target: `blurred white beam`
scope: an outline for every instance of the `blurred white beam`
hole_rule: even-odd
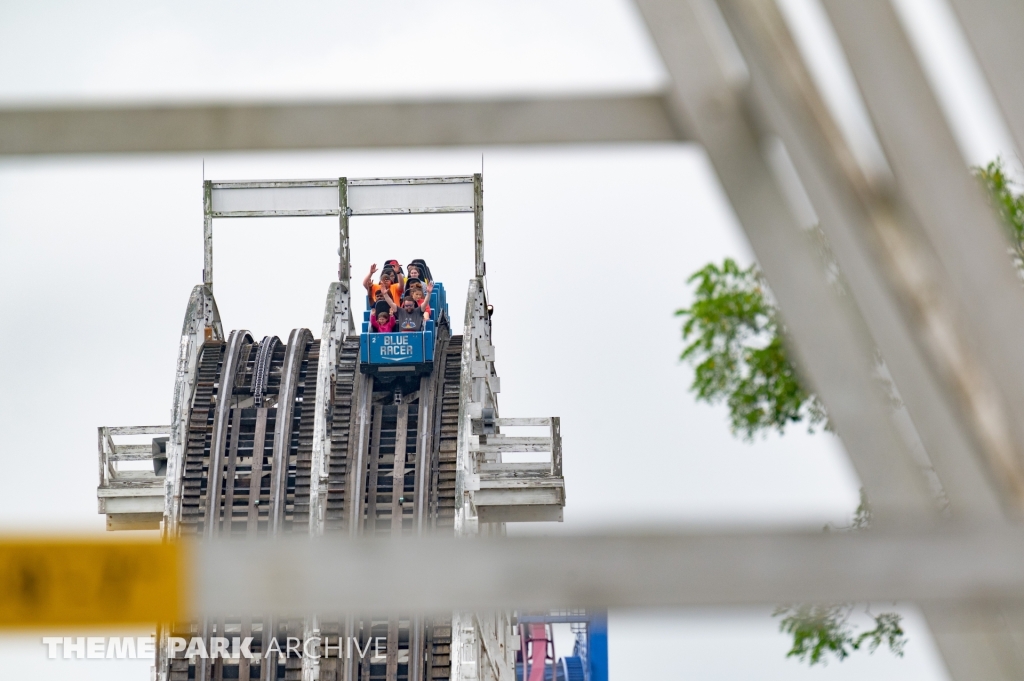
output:
[[[864,175],[805,67],[785,22],[771,0],[722,2],[723,13],[749,66],[752,98],[761,120],[784,142],[802,184],[808,195],[841,273],[883,355],[942,485],[954,516],[998,520],[1003,516],[997,487],[986,468],[985,460],[942,379],[956,367],[941,367],[942,358],[928,353],[928,322],[940,313],[929,304],[939,286],[931,286],[924,299],[903,280],[908,261],[925,261],[927,254],[913,249],[914,240],[903,239],[904,250],[885,248],[892,231],[905,231],[889,194]],[[942,319],[948,325],[957,321]]]
[[[579,607],[668,607],[895,601],[948,604],[1000,602],[1003,606],[1024,607],[1024,530],[963,527],[889,531],[727,534],[673,533],[489,539],[314,540],[304,537],[270,540],[223,540],[194,547],[195,588],[193,606],[204,616],[269,613],[297,615],[351,612],[416,613],[507,608],[540,609]]]
[[[677,141],[681,140],[659,94],[629,96],[493,99],[434,101],[348,102],[294,104],[237,104],[136,107],[129,106],[31,109],[0,109],[0,154],[44,154],[209,151],[467,145],[537,144]]]
[[[1021,658],[1020,640],[1024,640],[1024,609],[990,602],[970,604],[934,603],[922,604],[921,609],[952,678],[959,681],[1019,681],[1024,673],[1024,662]]]
[[[995,479],[1006,484],[1008,493],[1018,507],[1024,502],[1024,422],[1018,417],[1019,405],[1024,404],[1024,359],[1018,349],[1024,335],[1024,292],[1007,254],[1008,242],[977,181],[972,178],[935,97],[888,0],[864,0],[854,3],[826,0],[825,5],[843,45],[874,121],[902,198],[911,209],[941,269],[949,304],[955,311],[972,365],[964,368],[957,389],[963,393],[957,399],[979,426]]]
[[[800,364],[826,406],[876,513],[883,515],[924,514],[935,508],[923,475],[889,420],[890,410],[874,378],[874,344],[852,302],[835,291],[809,235],[798,224],[762,154],[764,139],[754,125],[738,89],[742,85],[729,75],[737,72],[718,58],[729,51],[713,43],[716,17],[694,11],[714,9],[712,4],[663,0],[637,1],[672,80],[671,98],[682,127],[704,145],[781,308]]]
[[[938,374],[932,384],[938,391],[929,397],[927,370],[914,372],[912,345],[904,356],[888,354],[900,389],[910,388],[908,406],[944,484],[954,512],[995,516],[988,483],[995,483],[1007,508],[1021,506],[1021,436],[1015,427],[1014,405],[1020,405],[1018,363],[1010,347],[1020,335],[1020,288],[1009,264],[1000,228],[967,172],[946,121],[890,5],[882,0],[851,3],[826,0],[826,5],[869,108],[896,180],[888,231],[906,246],[902,255],[885,238],[886,226],[875,217],[876,243],[889,253],[876,253],[875,262],[884,268],[889,259],[889,283],[900,281],[899,271],[940,272],[939,284],[915,296],[912,285],[903,287],[903,320],[919,329],[916,337]],[[994,604],[925,605],[923,610],[952,678],[965,681],[1008,681],[1024,675],[1024,660],[1014,639],[1019,633],[1019,612]],[[880,345],[891,354],[894,328],[875,330]],[[977,475],[978,456],[971,462],[970,449],[984,453],[987,475]],[[927,309],[934,307],[933,317],[948,317],[942,325],[929,324]],[[820,183],[821,178],[805,171],[807,185]],[[972,433],[961,433],[958,421],[972,425]],[[945,326],[944,344],[934,331]],[[880,309],[865,313],[878,319]]]
[[[1024,32],[1024,4],[1016,0],[952,0],[952,5],[958,16],[1015,140],[1018,151],[1024,149],[1024,89],[1020,85],[1021,68],[1024,64],[1024,42],[1020,39]]]
[[[998,156],[1009,158],[1016,156],[1014,142],[996,99],[967,36],[948,0],[890,0],[910,43],[943,111],[963,156],[970,165],[984,165]]]

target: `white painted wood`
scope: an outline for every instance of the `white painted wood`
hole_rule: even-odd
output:
[[[773,3],[750,5],[760,11],[738,11],[739,5],[723,4],[724,15],[749,66],[752,97],[765,121],[783,141],[799,177],[794,180],[804,186],[848,287],[859,306],[884,359],[954,513],[982,517],[1000,517],[1003,511],[972,435],[949,396],[945,382],[957,367],[940,368],[946,359],[929,352],[929,328],[937,324],[959,326],[937,303],[943,283],[924,276],[935,268],[901,266],[898,260],[928,263],[929,254],[913,239],[892,239],[907,228],[897,211],[891,210],[891,193],[882,194],[874,183],[860,173],[860,167],[845,160],[854,157],[800,60],[799,53]],[[904,314],[907,300],[914,300],[921,319],[931,319],[930,324],[915,323],[915,317]],[[912,268],[916,280],[908,281],[905,276]],[[888,241],[890,248],[878,248]]]
[[[487,341],[479,338],[476,342],[478,355],[483,361],[495,362],[495,347]]]
[[[473,623],[479,633],[483,662],[488,678],[494,681],[517,681],[514,671],[514,654],[510,655],[508,644],[511,630],[506,613],[489,613],[485,614],[473,613]]]
[[[560,478],[549,476],[540,476],[527,478],[523,477],[515,477],[480,475],[479,482],[481,490],[489,489],[514,491],[553,488],[564,488],[564,481]]]
[[[151,468],[146,469],[120,468],[122,462],[151,461],[153,454],[152,442],[141,444],[123,444],[116,442],[115,438],[145,435],[167,435],[170,431],[170,426],[123,426],[119,427],[101,427],[98,432],[100,479],[97,490],[98,512],[107,516],[107,530],[136,529],[158,527],[165,504],[164,476],[156,476]]]
[[[476,464],[476,474],[466,476],[466,489],[480,522],[489,523],[524,522],[561,522],[565,502],[564,481],[561,475],[560,464],[555,461],[558,448],[558,418],[495,419],[496,425],[508,428],[519,426],[547,426],[551,431],[551,436],[515,436],[504,433],[470,436],[469,441],[470,452],[488,459]],[[551,460],[540,462],[506,463],[499,461],[504,452],[551,452]]]
[[[218,309],[211,289],[204,284],[193,288],[186,311],[180,338],[171,411],[172,421],[167,452],[168,456],[165,480],[165,502],[163,531],[166,537],[174,537],[177,533],[177,520],[180,514],[181,488],[181,469],[187,437],[186,431],[188,418],[202,347],[206,340],[224,340],[224,335]]]
[[[134,435],[144,434],[159,435],[167,435],[170,431],[171,425],[158,425],[156,426],[133,426],[107,427],[106,429],[111,436]]]
[[[165,476],[157,476],[151,471],[126,470],[124,471],[117,471],[115,475],[110,482],[110,486],[113,486],[120,482],[132,481],[150,484],[154,486],[162,487]]]
[[[327,461],[330,454],[330,439],[327,432],[337,360],[341,345],[346,338],[350,320],[346,295],[341,282],[332,282],[329,286],[324,309],[317,373],[311,466],[311,475],[309,528],[311,536],[318,536],[323,533],[324,513],[323,503],[326,503]]]
[[[549,436],[516,436],[503,433],[497,433],[484,436],[474,436],[479,444],[481,437],[486,437],[486,444],[545,444],[549,445],[553,443],[553,438]]]
[[[1024,25],[1024,5],[1014,0],[952,0],[951,4],[955,10],[1001,109],[1016,143],[1018,152],[1024,148],[1024,91],[1020,88],[1018,65],[1024,63],[1024,49],[1019,38],[1021,29]]]
[[[163,507],[163,495],[157,495],[134,497],[115,497],[101,498],[101,512],[109,516],[115,516],[128,513],[150,513],[162,515]]]
[[[979,187],[967,172],[965,160],[890,3],[867,0],[854,6],[829,0],[823,3],[834,23],[860,87],[908,209],[916,217],[923,239],[932,249],[943,270],[943,301],[960,318],[951,326],[964,338],[955,376],[959,384],[945,390],[957,403],[959,415],[971,425],[991,479],[997,482],[1006,506],[1017,516],[1024,505],[1024,426],[1019,418],[1024,370],[1018,340],[1024,331],[1024,304],[1019,281],[1006,255],[1007,242]],[[1024,673],[1024,649],[1009,636],[1007,620],[998,613],[975,612],[973,632],[950,620],[949,612],[925,610],[927,620],[939,633],[936,638],[953,678],[963,681],[1017,679]],[[994,52],[1003,69],[1012,68],[1006,58],[1020,49],[1015,40],[1004,48],[992,37],[982,48],[990,77],[1001,75],[992,70]],[[997,94],[1001,105],[1012,110],[1020,100],[1020,92],[1007,96],[1007,77],[1002,74]],[[989,22],[994,5],[987,3],[971,10],[978,19]],[[1001,670],[982,662],[994,652],[1003,648]],[[1004,3],[1003,17],[1021,13]],[[1019,142],[1019,119],[1010,121]],[[1008,24],[1001,30],[1015,32]]]
[[[828,0],[824,3],[844,47],[905,200],[942,267],[949,300],[963,323],[957,327],[965,334],[972,362],[964,369],[958,397],[966,416],[974,421],[995,476],[1005,483],[1006,493],[1018,508],[1024,508],[1024,424],[1018,416],[1019,405],[1024,402],[1024,359],[1019,351],[1019,338],[1024,336],[1024,293],[1007,253],[1008,243],[977,182],[970,176],[966,163],[889,1],[865,0],[854,7]],[[876,72],[885,63],[886,74]]]
[[[422,182],[414,184],[377,184],[373,185],[350,182],[348,196],[349,206],[353,215],[367,215],[410,212],[473,212],[473,186],[471,177],[468,182],[444,182],[434,183]]]
[[[474,474],[474,463],[470,448],[472,433],[472,419],[478,415],[482,409],[494,405],[488,395],[480,394],[474,372],[474,365],[478,363],[475,357],[475,339],[489,337],[490,332],[486,309],[486,289],[482,277],[470,280],[467,295],[464,320],[459,399],[458,432],[456,463],[455,516],[455,535],[476,534],[472,520],[471,500],[466,496],[467,476]],[[453,650],[458,643],[453,639]],[[457,633],[453,628],[453,637]]]
[[[153,458],[152,447],[152,443],[147,444],[129,445],[115,445],[114,450],[107,455],[107,460],[112,461],[130,461],[149,460]],[[169,428],[164,433],[169,432]]]
[[[563,499],[561,486],[545,488],[534,484],[524,485],[517,488],[485,488],[482,480],[481,489],[473,493],[473,501],[477,508],[488,506],[537,506],[552,505],[561,507]]]
[[[511,453],[546,452],[550,452],[552,448],[552,444],[516,444],[512,443],[502,444],[488,444],[481,445],[473,445],[471,451],[478,453],[484,453],[491,454],[505,452]]]
[[[281,533],[285,520],[285,502],[289,454],[293,429],[293,414],[301,364],[301,358],[305,352],[304,348],[312,339],[309,329],[293,329],[289,335],[285,359],[281,372],[281,380],[273,445],[273,462],[268,532],[275,535]],[[231,367],[230,376],[234,376],[234,365],[228,363],[230,353],[225,360],[225,367]]]
[[[696,14],[715,5],[663,0],[637,0],[671,78],[671,102],[680,126],[692,132],[704,145],[777,300],[791,336],[792,347],[811,384],[825,404],[878,517],[898,517],[937,507],[925,478],[889,418],[889,406],[873,378],[876,349],[865,324],[849,299],[839,297],[809,236],[802,230],[764,157],[762,132],[755,128],[731,66],[721,61],[721,40],[709,30],[715,18]]]
[[[225,188],[214,185],[212,192],[212,211],[215,217],[228,213],[276,212],[285,214],[303,211],[338,212],[340,208],[339,203],[339,196],[336,179],[333,186],[294,186]]]
[[[563,522],[563,505],[512,505],[506,506],[500,505],[488,506],[479,507],[479,522],[484,523],[538,522]]]
[[[450,184],[473,184],[475,175],[459,175],[445,176],[388,177],[354,178],[349,181],[349,186],[371,186],[394,185],[427,185]]]
[[[479,464],[478,468],[481,474],[491,474],[495,475],[508,474],[551,475],[550,464],[543,462],[490,463],[485,463]]]
[[[543,417],[541,418],[499,418],[495,420],[496,425],[501,426],[551,426],[551,417]]]
[[[160,530],[162,525],[162,514],[144,513],[124,513],[126,514],[107,515],[106,530],[111,531],[140,530]]]
[[[157,497],[163,499],[161,491],[162,479],[160,481],[152,484],[147,484],[131,486],[101,488],[97,490],[97,497],[101,499],[118,498],[126,498]]]
[[[776,604],[781,602],[908,601],[923,603],[1000,603],[1007,607],[1024,607],[1024,531],[1019,527],[912,527],[849,533],[797,532],[715,533],[684,530],[583,536],[481,538],[474,541],[435,538],[400,541],[348,541],[289,536],[274,544],[264,541],[225,540],[196,547],[196,609],[203,614],[278,612],[307,613],[344,611],[421,613],[451,610],[476,611],[505,608],[540,609],[579,607],[690,607]],[[389,589],[366,589],[367,583],[388,583]]]
[[[263,149],[314,149],[350,147],[468,145],[677,141],[681,138],[667,113],[660,93],[635,95],[534,98],[487,98],[438,101],[331,102],[318,104],[232,104],[205,106],[10,108],[0,110],[0,154],[73,153],[104,153]],[[229,119],[236,123],[225,128],[223,121]]]

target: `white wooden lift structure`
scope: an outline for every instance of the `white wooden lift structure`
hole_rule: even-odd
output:
[[[559,417],[529,418],[499,418],[498,409],[499,378],[496,373],[484,257],[482,176],[468,176],[226,182],[204,182],[204,282],[194,288],[187,308],[179,346],[178,366],[170,426],[99,427],[98,451],[101,480],[97,491],[100,513],[106,515],[108,530],[161,529],[166,537],[176,537],[182,502],[184,455],[189,429],[188,413],[198,376],[197,369],[203,342],[225,338],[213,292],[213,229],[214,219],[335,216],[339,221],[339,280],[328,285],[316,378],[311,469],[317,473],[309,493],[309,536],[324,536],[331,436],[328,431],[340,347],[354,333],[349,256],[349,229],[352,216],[395,214],[466,213],[474,215],[475,275],[469,283],[464,321],[458,402],[454,537],[504,533],[504,522],[561,521],[565,498]],[[512,645],[511,611],[485,615],[453,613],[451,646],[463,652],[451,665],[452,679],[477,679],[477,666],[487,666],[486,678],[506,678],[513,674],[516,645]],[[528,463],[502,462],[503,454],[548,453],[544,461]],[[547,428],[544,436],[514,436],[500,430],[520,427]],[[320,679],[315,663],[303,659],[303,679]],[[148,438],[144,443],[118,442],[118,438]],[[416,535],[429,531],[422,519],[416,527]],[[315,630],[315,615],[307,620],[310,633]],[[424,670],[409,673],[422,681]],[[221,452],[224,443],[210,445]],[[424,437],[417,444],[430,448]]]
[[[478,522],[561,521],[566,497],[562,473],[560,423],[558,418],[497,418],[500,382],[495,369],[495,349],[492,341],[484,255],[482,177],[474,176],[225,182],[204,182],[204,282],[194,289],[187,308],[181,338],[171,426],[100,427],[98,445],[100,480],[98,489],[99,511],[107,516],[107,529],[158,529],[162,520],[173,523],[180,497],[180,468],[185,437],[187,404],[191,398],[200,348],[205,339],[224,337],[213,293],[213,220],[217,218],[298,217],[334,216],[339,218],[339,281],[330,285],[325,306],[323,333],[325,348],[318,367],[313,457],[322,489],[328,481],[323,449],[327,440],[327,410],[339,345],[355,332],[351,300],[349,225],[352,216],[430,213],[470,213],[474,214],[475,274],[469,285],[464,325],[462,404],[466,412],[459,417],[465,431],[459,435],[458,484],[465,493],[466,509],[457,512],[456,529],[466,522],[474,533]],[[502,453],[549,453],[547,461],[532,463],[503,463]],[[547,427],[547,435],[521,437],[495,432],[501,428]],[[114,437],[158,435],[144,444],[116,443]],[[129,462],[146,462],[143,468],[124,464]]]
[[[621,588],[593,591],[605,605],[696,603],[770,602],[774,599],[906,598],[920,603],[949,672],[956,681],[1006,681],[1024,678],[1024,584],[1009,575],[1020,573],[1024,487],[1024,292],[1011,264],[998,220],[967,167],[929,81],[889,0],[821,0],[856,85],[855,98],[869,115],[881,159],[865,164],[823,95],[774,0],[635,0],[670,77],[666,90],[641,96],[346,103],[0,111],[0,154],[17,154],[485,144],[695,141],[704,146],[785,316],[795,354],[835,425],[875,511],[876,529],[846,539],[773,535],[675,540],[700,554],[666,552],[637,538],[630,546],[636,560],[688,559],[695,579],[638,584],[620,572]],[[1024,4],[1011,0],[950,0],[1018,149],[1024,149],[1024,90],[1018,83],[1024,60]],[[925,459],[894,425],[892,410],[871,382],[878,351],[895,382]],[[805,228],[808,205],[830,244],[849,295],[835,293]],[[586,590],[588,551],[613,539],[593,537],[565,560],[581,570],[571,588]],[[915,588],[907,579],[927,556],[942,561],[943,578]],[[836,541],[849,548],[856,573],[827,558]],[[750,570],[699,571],[743,555]],[[515,585],[493,583],[492,598],[516,596]],[[886,543],[874,535],[899,523],[911,524]],[[242,122],[226,136],[215,123],[227,114]],[[439,589],[431,597],[457,602],[460,592]],[[969,538],[991,539],[982,551]]]

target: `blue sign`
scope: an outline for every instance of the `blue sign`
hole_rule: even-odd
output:
[[[369,362],[373,364],[389,364],[406,363],[415,364],[424,362],[423,345],[423,333],[370,333],[369,338]]]

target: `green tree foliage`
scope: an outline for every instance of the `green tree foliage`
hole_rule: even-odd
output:
[[[855,608],[851,604],[826,606],[816,605],[786,606],[776,609],[773,616],[783,616],[780,625],[780,630],[793,636],[793,643],[786,655],[806,662],[811,666],[818,664],[826,664],[830,655],[841,661],[854,652],[865,648],[872,653],[885,644],[896,656],[903,657],[906,640],[901,624],[901,616],[895,613],[868,614],[874,621],[874,628],[857,634],[850,620]]]
[[[711,263],[692,275],[688,281],[697,285],[693,305],[676,313],[684,318],[683,339],[688,342],[680,358],[696,366],[691,390],[701,402],[728,404],[732,431],[750,441],[758,433],[774,430],[782,433],[787,425],[806,421],[811,429],[827,422],[826,412],[817,397],[802,386],[795,366],[786,353],[778,312],[756,264],[741,269],[734,260],[726,259],[721,266]],[[794,657],[811,665],[826,664],[830,657],[842,660],[864,647],[872,653],[884,644],[897,656],[902,656],[906,642],[899,615],[894,612],[873,616],[875,627],[859,633],[850,619],[855,607],[851,604],[785,606],[776,610],[774,616],[781,617],[780,630],[794,638],[786,657]],[[871,512],[863,495],[850,527],[840,529],[847,532],[868,526]]]
[[[695,365],[695,377],[691,389],[702,402],[728,404],[732,431],[750,441],[756,433],[774,429],[782,433],[788,424],[806,421],[811,429],[826,422],[826,414],[820,401],[802,387],[795,367],[788,357],[783,343],[779,316],[756,265],[742,269],[731,259],[726,259],[721,266],[711,263],[692,275],[687,282],[697,284],[693,305],[675,312],[684,318],[683,339],[688,342],[680,358]]]
[[[813,666],[817,664],[826,665],[831,655],[841,662],[853,652],[864,649],[872,653],[884,645],[897,656],[902,658],[907,641],[900,614],[890,612],[874,615],[865,608],[865,613],[874,623],[874,628],[859,632],[851,617],[855,611],[855,605],[846,604],[782,606],[773,611],[773,616],[783,618],[780,622],[780,631],[791,635],[793,640],[786,657],[794,657]],[[825,531],[855,531],[869,527],[872,512],[862,489],[861,499],[850,526],[844,527],[825,526]]]
[[[782,433],[787,425],[806,421],[810,430],[827,422],[827,415],[819,399],[802,386],[795,365],[787,355],[779,315],[756,264],[744,269],[728,258],[720,265],[710,263],[689,278],[689,283],[696,283],[694,304],[675,313],[684,318],[682,337],[687,344],[680,357],[696,368],[691,390],[699,401],[728,405],[732,432],[749,441],[757,434],[775,430]],[[874,620],[874,628],[858,633],[850,619],[855,607],[850,604],[784,606],[776,610],[774,616],[781,617],[780,630],[794,637],[788,655],[813,665],[826,663],[831,656],[841,661],[861,648],[873,652],[884,645],[901,657],[907,641],[897,613],[867,614]],[[1011,257],[1024,278],[1024,188],[1009,175],[1005,163],[1000,158],[975,171],[1008,233]],[[852,526],[843,530],[856,530],[867,526],[871,515],[863,497]],[[835,269],[825,244],[825,260]]]
[[[1011,253],[1015,264],[1019,271],[1024,271],[1024,189],[1007,174],[1006,165],[1002,159],[997,159],[983,168],[975,168],[975,175],[982,183],[989,195],[993,206],[999,214],[1006,229],[1011,242]]]

